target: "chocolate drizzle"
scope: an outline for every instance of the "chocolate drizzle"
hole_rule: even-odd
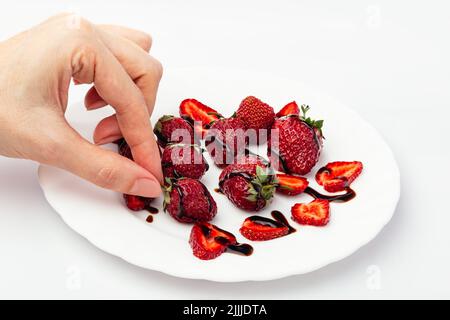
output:
[[[218,236],[214,238],[215,241],[224,246],[226,246],[226,251],[230,251],[247,256],[251,255],[253,252],[253,247],[248,244],[244,244],[236,242],[232,244],[227,237]],[[207,238],[211,236],[211,229],[207,227],[207,226],[203,224],[199,224],[201,230],[203,235]],[[231,233],[216,226],[214,226],[217,230],[225,234],[232,239],[236,239],[234,235]]]
[[[146,206],[146,208],[145,208],[149,213],[154,214],[158,214],[159,212],[160,211],[156,208],[151,206]]]
[[[270,227],[273,228],[282,228],[287,227],[289,231],[286,235],[291,233],[296,232],[296,229],[291,226],[286,218],[282,212],[275,210],[271,212],[273,219],[268,218],[256,215],[252,216],[248,218],[247,219],[257,224]]]
[[[347,202],[354,198],[356,196],[356,192],[352,189],[349,187],[346,188],[346,193],[337,195],[324,195],[315,190],[310,187],[307,187],[304,192],[310,195],[316,199],[327,200],[331,202]]]

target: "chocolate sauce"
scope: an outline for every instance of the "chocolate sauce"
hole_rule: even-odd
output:
[[[289,228],[289,234],[294,232],[297,230],[291,226],[288,221],[284,214],[277,210],[275,210],[271,212],[272,217],[278,222],[281,223]]]
[[[352,189],[349,187],[345,188],[346,192],[347,193],[336,195],[324,195],[315,190],[310,187],[307,187],[304,192],[310,195],[316,199],[327,200],[331,202],[347,202],[354,198],[356,196],[356,192]]]
[[[289,230],[287,234],[292,234],[290,233],[296,232],[296,229],[291,226],[285,216],[279,211],[275,210],[271,212],[273,219],[268,218],[256,215],[252,216],[246,219],[252,220],[251,221],[260,225],[267,226],[273,228],[281,228],[288,227],[288,231]]]
[[[158,214],[159,210],[156,208],[151,206],[147,206],[145,209],[150,213],[154,214]]]
[[[253,252],[253,248],[251,245],[247,244],[246,244],[236,243],[238,244],[228,245],[227,250],[229,250],[245,256],[250,256]]]
[[[231,244],[228,238],[222,236],[218,236],[214,238],[215,241],[224,246],[226,246],[226,251],[230,251],[247,256],[251,255],[253,252],[253,248],[252,246],[248,244],[236,243]],[[206,226],[207,225],[201,224],[200,225],[200,226],[202,233],[205,237],[210,237],[211,235],[211,229]],[[225,234],[231,238],[235,239],[235,236],[231,233],[216,226],[214,226],[217,230]]]
[[[153,222],[153,216],[152,215],[148,215],[146,219],[146,222],[151,223]]]
[[[217,193],[223,194],[223,193],[220,188],[216,188],[213,190]]]

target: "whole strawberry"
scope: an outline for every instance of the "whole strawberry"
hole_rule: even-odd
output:
[[[187,178],[174,179],[166,178],[166,184],[164,188],[164,210],[170,214],[176,220],[183,223],[201,222],[210,221],[217,214],[217,205],[207,188],[198,180]]]
[[[168,144],[163,152],[161,160],[163,172],[165,177],[174,178],[178,178],[183,177],[195,179],[200,179],[208,169],[209,167],[202,153],[204,151],[197,145],[175,144]]]
[[[275,189],[275,176],[269,167],[267,163],[257,156],[252,155],[248,155],[238,159],[237,163],[228,165],[222,172],[219,178],[219,185],[221,192],[225,194],[234,205],[246,211],[259,211],[267,205],[273,196]]]
[[[163,148],[170,143],[177,143],[194,144],[196,140],[194,133],[193,126],[187,121],[181,118],[170,115],[165,115],[159,119],[154,128],[154,132],[158,139],[158,144]]]
[[[241,103],[236,113],[236,117],[242,120],[248,129],[254,129],[259,136],[261,130],[268,130],[272,124],[274,120],[275,116],[274,110],[272,107],[253,96],[247,96]]]
[[[234,162],[235,158],[240,154],[244,154],[248,144],[248,138],[245,132],[246,127],[241,119],[233,117],[228,119],[223,118],[216,121],[214,123],[209,130],[205,139],[205,144],[207,149],[217,166],[223,166]]]
[[[301,106],[303,116],[291,115],[277,118],[272,125],[271,137],[268,141],[268,155],[274,169],[288,173],[303,175],[309,173],[318,161],[322,146],[322,132],[323,120],[315,121],[306,117],[306,113],[310,108],[307,106]]]

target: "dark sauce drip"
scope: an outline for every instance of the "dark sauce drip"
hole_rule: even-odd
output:
[[[279,228],[288,227],[289,231],[288,234],[290,234],[296,231],[296,229],[291,226],[285,216],[279,211],[275,210],[271,212],[273,219],[255,215],[247,218],[253,222],[261,225],[270,227],[275,228]]]
[[[148,215],[146,219],[147,224],[148,223],[152,223],[153,221],[153,216],[152,215]]]
[[[288,168],[286,163],[283,157],[281,157],[281,155],[273,150],[274,149],[269,149],[270,154],[269,157],[270,159],[272,156],[272,154],[278,158],[280,167],[279,170],[285,172],[286,174],[290,174],[291,172]]]
[[[145,209],[150,213],[154,214],[158,214],[159,212],[160,211],[156,208],[151,206],[147,206]]]
[[[228,245],[227,250],[231,250],[232,251],[246,256],[250,256],[253,252],[253,248],[251,245],[247,244],[244,244],[239,243],[232,245]]]
[[[213,190],[217,193],[223,194],[223,193],[220,188],[216,188]]]
[[[281,223],[289,228],[289,234],[294,232],[297,230],[291,226],[288,221],[284,214],[277,210],[275,210],[271,212],[271,214],[274,219],[280,223]]]
[[[220,244],[227,247],[225,251],[230,251],[247,256],[251,255],[253,252],[253,248],[251,245],[247,244],[237,243],[231,244],[227,237],[220,236],[216,236],[214,240]],[[210,237],[211,233],[211,229],[206,226],[207,225],[201,224],[199,225],[203,235],[206,237]],[[215,227],[216,229],[221,232],[232,238],[236,237],[231,233],[216,226]]]
[[[230,173],[226,175],[223,179],[219,181],[219,189],[222,193],[223,191],[223,185],[225,181],[231,178],[236,177],[241,177],[249,181],[253,180],[254,177],[251,175],[245,172],[230,172]]]
[[[307,187],[304,192],[310,195],[316,199],[327,200],[331,202],[347,202],[351,200],[356,196],[356,192],[352,189],[349,187],[346,188],[346,193],[337,195],[324,195],[315,190],[310,187]]]

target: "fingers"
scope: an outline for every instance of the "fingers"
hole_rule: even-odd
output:
[[[97,25],[98,28],[103,31],[128,40],[139,46],[142,49],[147,52],[149,52],[151,48],[152,44],[152,39],[150,35],[144,32],[120,26],[114,25]],[[98,94],[93,86],[87,93],[85,99],[85,104],[87,109],[91,110],[103,107],[107,105],[107,104]]]
[[[155,103],[157,90],[162,73],[162,68],[160,63],[127,40],[112,35],[106,32],[100,32],[102,40],[115,56],[139,88],[143,94],[150,114],[151,114]],[[94,141],[98,144],[108,143],[118,139],[121,135],[121,129],[115,116],[111,116],[102,120],[95,129],[94,137]],[[105,102],[98,93],[96,89],[92,88],[86,96],[85,103],[88,109],[103,107]],[[156,141],[153,136],[151,143],[154,152],[158,152]]]
[[[152,44],[152,39],[150,35],[144,32],[129,28],[115,25],[96,25],[100,30],[122,37],[131,41],[140,47],[147,52],[149,52],[151,48]]]
[[[103,31],[121,37],[130,41],[139,46],[143,51],[149,52],[151,48],[152,44],[152,37],[148,34],[144,32],[120,26],[112,25],[105,25],[97,25],[98,28]],[[90,110],[101,108],[107,105],[107,104],[99,95],[93,86],[86,94],[85,103],[87,109]]]
[[[105,150],[88,142],[74,132],[68,136],[71,138],[64,139],[64,145],[59,152],[60,157],[55,165],[73,173],[78,176],[95,184],[101,187],[113,190],[118,192],[154,198],[159,196],[161,192],[160,184],[157,178],[148,171],[138,165],[134,162],[111,151]]]
[[[149,55],[133,43],[128,40],[100,30],[99,34],[103,42],[116,58],[143,93],[146,102],[149,109],[149,113],[151,114],[156,99],[156,95],[160,80],[162,76],[162,67],[161,63]]]
[[[141,92],[121,65],[108,49],[100,44],[97,44],[94,48],[87,46],[80,48],[78,53],[74,55],[73,61],[74,71],[73,77],[78,81],[82,83],[91,83],[93,79],[98,95],[115,109],[117,118],[117,122],[121,132],[127,141],[131,148],[134,159],[137,163],[152,173],[162,182],[162,175],[159,154],[150,124],[146,102]]]

